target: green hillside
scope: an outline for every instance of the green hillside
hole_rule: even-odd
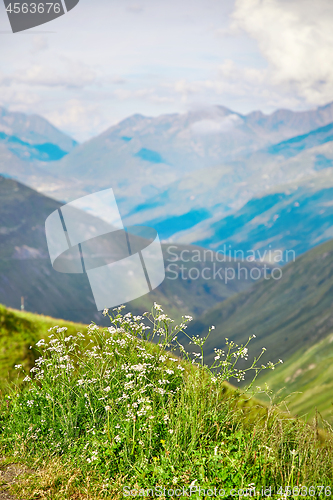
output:
[[[27,371],[33,366],[36,352],[34,349],[30,349],[35,343],[49,334],[48,330],[56,325],[60,327],[66,326],[70,335],[76,334],[79,328],[83,334],[86,330],[86,326],[80,324],[59,320],[45,316],[39,316],[31,313],[18,311],[9,309],[0,304],[0,391],[5,390],[8,385],[8,381],[21,381],[22,377],[17,378],[18,374],[15,369],[15,365],[22,364]]]
[[[196,320],[190,329],[191,334],[204,335],[210,325],[216,326],[207,343],[207,361],[214,359],[213,347],[223,347],[225,337],[238,343],[245,343],[250,335],[257,335],[251,343],[250,355],[255,356],[261,352],[261,347],[265,347],[269,355],[265,352],[262,358],[263,362],[270,360],[277,361],[280,357],[284,362],[301,349],[305,350],[318,343],[333,331],[333,240],[312,249],[282,269],[282,278],[278,280],[269,279],[259,282],[250,290],[237,295],[216,306]]]
[[[277,401],[280,399],[286,399],[287,407],[294,415],[303,416],[311,421],[315,413],[315,407],[319,411],[323,418],[333,424],[333,332],[322,340],[307,349],[302,348],[296,351],[278,370],[267,373],[263,373],[258,379],[258,383],[261,387],[266,383],[277,397]]]

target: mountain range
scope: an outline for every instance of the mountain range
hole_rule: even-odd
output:
[[[112,186],[125,225],[144,224],[155,227],[165,245],[176,242],[177,246],[194,245],[219,251],[224,248],[232,248],[245,253],[251,249],[259,256],[270,250],[273,257],[279,252],[294,251],[296,256],[333,237],[332,227],[333,161],[333,102],[316,110],[301,112],[279,110],[269,116],[257,111],[244,116],[221,106],[206,108],[184,114],[175,114],[152,118],[134,115],[87,142],[79,144],[36,115],[30,116],[0,109],[0,162],[2,175],[35,187],[39,193],[46,193],[59,200],[68,200]],[[168,305],[175,314],[178,310],[172,297],[177,297],[187,313],[200,314],[212,305],[229,296],[230,285],[227,292],[220,287],[213,292],[206,282],[195,283],[201,291],[195,300],[193,294],[186,300],[188,292],[182,280],[174,286],[169,279]],[[23,238],[17,236],[15,244],[10,248],[20,248],[15,255],[25,256],[14,261],[21,266],[33,256],[35,265],[39,258],[47,262],[46,243],[36,242],[36,231]],[[17,220],[34,211],[14,213],[13,207],[7,220]],[[43,208],[38,224],[30,225],[41,228],[49,211]],[[72,283],[74,287],[89,293],[86,285]],[[7,250],[6,259],[13,257],[14,253]],[[4,222],[2,237],[9,230]],[[47,201],[46,206],[56,206],[55,202]],[[61,313],[53,310],[48,313],[56,316]],[[243,285],[235,288],[233,293],[241,290]],[[15,282],[22,270],[17,269]],[[17,298],[8,305],[17,304]],[[179,295],[172,286],[178,287]]]
[[[331,237],[327,230],[330,223],[327,219],[321,223],[323,213],[328,216],[327,206],[330,196],[329,190],[332,184],[333,143],[332,138],[332,123],[304,135],[296,137],[239,159],[231,164],[199,170],[173,183],[164,191],[132,210],[124,219],[132,224],[144,221],[158,230],[163,238],[188,244],[195,243],[215,250],[227,243],[251,249],[255,248],[260,238],[258,234],[271,225],[277,226],[265,234],[264,240],[269,242],[275,250],[290,248],[290,244],[295,244],[297,254],[310,248],[315,244]],[[310,200],[311,210],[302,214],[302,232],[308,235],[312,232],[314,219],[317,233],[301,244],[298,240],[300,226],[297,218],[289,217],[283,224],[283,230],[276,236],[276,227],[282,226],[281,204],[275,207],[275,200],[286,199],[286,206],[293,197],[293,205],[299,203],[298,198]],[[260,218],[262,208],[266,212],[266,207],[271,208],[271,215]],[[296,238],[285,238],[286,233]],[[225,241],[232,235],[234,241]],[[248,226],[242,227],[242,219]]]
[[[25,159],[24,166],[12,166],[13,158],[2,157],[2,174],[9,175],[41,192],[62,201],[68,201],[85,193],[92,192],[113,186],[122,215],[130,221],[166,221],[172,217],[185,217],[185,229],[194,212],[194,222],[216,215],[220,217],[243,206],[251,197],[276,185],[297,179],[312,173],[312,164],[304,171],[298,167],[284,166],[281,149],[288,140],[323,129],[315,134],[317,141],[328,140],[328,130],[324,140],[325,130],[333,121],[333,103],[314,110],[301,112],[282,110],[266,115],[258,111],[243,115],[222,106],[215,106],[181,114],[163,115],[155,118],[133,115],[94,138],[79,145],[50,125],[42,118],[3,111],[0,126],[3,147],[18,159]],[[325,163],[326,154],[319,152],[315,168]],[[178,196],[178,204],[173,204],[174,196]],[[303,143],[310,145],[309,139],[303,138]],[[51,153],[47,158],[46,143]]]
[[[80,145],[61,160],[49,166],[49,172],[77,179],[79,186],[89,191],[94,191],[108,187],[112,184],[122,215],[137,221],[150,221],[161,216],[165,218],[169,215],[181,216],[194,209],[213,209],[223,213],[240,207],[254,194],[283,181],[293,180],[299,176],[299,172],[279,168],[270,181],[262,177],[266,172],[264,164],[276,155],[264,153],[259,165],[256,157],[249,163],[249,159],[258,152],[300,134],[304,134],[333,122],[333,103],[316,110],[300,113],[281,110],[267,116],[259,112],[241,115],[221,106],[216,106],[182,114],[164,115],[154,118],[135,115],[110,128],[100,135]],[[202,178],[209,179],[218,190],[209,189],[203,200],[193,197],[193,183],[187,176],[193,176],[201,182]],[[155,196],[166,198],[165,187],[168,194],[175,193],[175,182],[180,184],[181,203],[157,204]],[[141,208],[147,203],[155,208],[153,218]],[[189,188],[182,188],[186,182]],[[186,196],[189,189],[192,193]]]

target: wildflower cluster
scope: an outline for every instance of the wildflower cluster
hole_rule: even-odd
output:
[[[252,365],[243,370],[235,367],[240,359],[248,360],[248,345],[255,335],[250,336],[245,345],[239,345],[225,337],[226,350],[214,348],[214,361],[208,367],[204,362],[204,347],[211,333],[216,327],[211,326],[208,333],[205,337],[187,335],[184,331],[185,338],[187,337],[189,345],[194,345],[198,347],[200,351],[199,353],[195,352],[189,353],[185,350],[184,346],[178,342],[178,346],[188,361],[190,361],[194,364],[199,364],[210,374],[212,383],[227,381],[231,379],[235,379],[239,382],[245,380],[246,372],[254,371],[255,375],[247,389],[249,390],[252,386],[259,373],[266,368],[274,369],[277,364],[282,363],[281,359],[275,364],[269,361],[266,365],[262,364],[260,368],[256,365],[266,349],[262,347],[262,351],[258,357],[253,360]]]
[[[230,465],[221,459],[221,439],[229,439],[220,432],[230,420],[228,407],[221,397],[222,382],[233,377],[242,381],[246,370],[237,370],[235,366],[239,359],[248,359],[248,342],[242,347],[226,340],[226,349],[215,349],[214,362],[210,368],[204,362],[204,346],[214,326],[204,338],[192,337],[186,332],[191,316],[183,316],[180,325],[176,325],[156,302],[151,312],[136,316],[121,313],[123,307],[103,311],[104,316],[110,317],[111,326],[103,329],[92,323],[85,334],[68,335],[66,328],[54,327],[50,329],[48,338],[40,340],[35,347],[39,354],[32,369],[25,374],[23,390],[14,391],[6,400],[0,431],[0,444],[4,450],[27,450],[32,455],[65,457],[77,466],[103,474],[103,491],[110,487],[113,477],[126,475],[132,469],[134,477],[150,478],[155,483],[162,472],[173,482],[187,481],[187,474],[179,475],[186,452],[189,462],[196,464],[198,451],[204,448],[210,468],[218,474]],[[200,352],[188,353],[180,341],[186,339]],[[197,473],[204,467],[199,461],[195,468]],[[251,368],[258,372],[264,367],[256,368],[256,359]],[[179,464],[176,477],[174,464]],[[17,370],[23,371],[23,366],[17,365]],[[217,435],[220,441],[216,446]]]
[[[39,442],[47,440],[49,449],[62,453],[74,446],[84,454],[88,463],[96,463],[111,454],[130,456],[139,452],[151,439],[151,434],[157,434],[161,437],[172,434],[168,409],[170,400],[176,397],[183,382],[184,369],[180,360],[165,349],[183,326],[168,329],[171,321],[156,304],[152,314],[145,316],[153,322],[153,327],[143,323],[143,316],[134,316],[130,313],[120,315],[121,308],[117,308],[113,316],[109,315],[112,323],[108,329],[102,329],[93,323],[88,327],[87,335],[66,336],[66,328],[52,327],[48,339],[41,339],[36,345],[40,355],[30,373],[25,375],[26,389],[12,401],[11,411],[21,414],[21,426],[12,433],[12,440],[33,441],[37,447]],[[158,345],[149,344],[146,340],[158,337]],[[21,371],[23,366],[16,366]]]

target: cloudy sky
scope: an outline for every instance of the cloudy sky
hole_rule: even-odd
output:
[[[296,110],[313,108],[333,100],[333,0],[208,0],[81,0],[75,9],[55,21],[22,33],[12,34],[3,4],[0,0],[0,104],[12,110],[41,114],[57,126],[81,141],[99,133],[109,126],[134,113],[156,116],[164,113],[181,112],[200,106],[221,104],[243,114],[258,109],[268,113],[282,107]]]

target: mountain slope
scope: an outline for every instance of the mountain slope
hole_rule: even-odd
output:
[[[309,420],[315,415],[315,407],[327,421],[333,423],[333,332],[309,348],[299,348],[277,371],[262,372],[261,376],[257,379],[262,388],[266,382],[276,396],[280,400],[285,399],[288,409],[294,414],[299,416],[306,415]]]
[[[282,189],[288,192],[290,187],[284,185],[288,183],[294,183],[290,188],[294,191],[297,184],[305,192],[312,176],[316,184],[317,173],[331,176],[330,170],[333,165],[333,124],[271,147],[268,151],[264,149],[234,161],[195,171],[172,183],[159,193],[134,208],[124,216],[128,223],[148,223],[160,231],[162,238],[189,244],[199,242],[203,245],[212,248],[226,238],[216,234],[220,222],[224,225],[223,219],[234,211],[237,218],[238,212],[243,211],[242,207],[252,199],[264,198],[272,192],[278,192],[283,183]],[[310,188],[308,196],[312,196],[314,189]]]
[[[287,109],[283,109],[277,110],[270,115],[266,115],[259,111],[255,111],[246,116],[246,123],[257,133],[262,133],[266,130],[272,133],[277,132],[273,141],[274,142],[278,142],[277,135],[282,133],[287,139],[287,136],[292,137],[296,135],[303,134],[333,122],[333,103],[332,102],[312,110],[295,112]]]
[[[66,319],[88,322],[92,320],[102,322],[104,318],[97,311],[86,274],[62,274],[53,270],[49,259],[44,226],[46,217],[61,206],[57,201],[46,197],[15,181],[0,176],[0,302],[18,309],[23,295],[28,310]],[[167,311],[178,319],[180,314],[180,305],[185,314],[200,315],[213,304],[252,286],[252,281],[244,279],[225,281],[220,280],[210,283],[201,276],[194,279],[182,275],[177,269],[177,261],[181,259],[181,252],[188,249],[183,246],[173,246],[170,253],[169,245],[165,245],[163,249],[166,266],[172,265],[171,270],[167,272],[167,277],[160,287],[149,294],[134,301],[129,305],[138,313],[149,310],[154,301],[164,304]],[[205,262],[202,256],[201,262],[194,264],[190,261],[183,263],[186,270],[194,266],[201,268],[209,266],[212,270],[216,264],[212,261]],[[236,267],[237,263],[228,263],[228,267]],[[247,263],[249,269],[254,263]],[[203,255],[204,250],[197,249]]]
[[[237,295],[216,306],[195,321],[190,328],[191,334],[204,335],[212,324],[216,327],[209,338],[207,345],[207,360],[213,360],[213,347],[223,347],[225,337],[238,343],[245,343],[253,333],[257,337],[251,341],[250,356],[258,355],[263,347],[267,348],[268,353],[264,354],[262,360],[276,362],[279,358],[286,360],[301,348],[308,348],[320,341],[333,331],[333,241],[329,241],[311,250],[283,268],[281,279],[270,279],[259,282],[250,290]]]
[[[27,115],[23,113],[11,112],[0,106],[0,174],[17,180],[41,192],[47,192],[50,196],[55,191],[61,191],[64,195],[68,190],[68,186],[74,183],[68,176],[60,177],[57,172],[51,173],[48,167],[50,161],[60,160],[75,148],[77,144],[74,140],[56,128],[43,118],[37,115]],[[78,196],[85,193],[76,181],[76,192]]]
[[[30,161],[24,160],[11,151],[6,146],[6,144],[0,141],[0,175],[3,177],[11,178],[22,183],[39,192],[43,193],[47,192],[51,197],[54,192],[61,190],[62,194],[66,196],[67,192],[73,193],[73,185],[75,185],[75,193],[77,197],[83,196],[87,193],[80,186],[79,182],[72,181],[68,178],[61,178],[57,175],[54,175],[49,172],[47,166],[44,162]]]
[[[0,132],[0,140],[2,144],[6,146],[7,149],[13,153],[18,157],[23,160],[54,161],[59,160],[65,156],[67,152],[63,150],[57,145],[49,142],[40,144],[31,144],[15,136],[9,135],[3,132]]]
[[[90,311],[91,319],[95,318],[96,311],[92,314],[93,301],[90,295],[89,284],[81,280],[81,275],[61,275],[53,270],[48,255],[44,226],[46,218],[61,205],[58,202],[46,197],[23,185],[13,180],[0,177],[0,302],[16,308],[20,307],[21,295],[25,298],[27,310],[38,312],[68,319],[79,320],[81,312],[86,308]],[[89,321],[86,316],[82,321]]]
[[[56,146],[61,150],[67,153],[69,153],[78,143],[52,125],[45,119],[37,115],[27,115],[23,113],[11,112],[0,106],[0,131],[4,136],[12,138],[12,142],[15,142],[15,138],[30,145],[52,144]]]
[[[270,154],[276,154],[283,155],[284,158],[289,158],[295,156],[304,150],[320,145],[324,144],[333,140],[333,122],[327,125],[314,130],[306,134],[294,137],[290,139],[269,147],[266,151]]]
[[[216,250],[225,246],[244,251],[254,250],[257,254],[271,251],[284,253],[289,250],[294,251],[296,255],[300,255],[316,245],[333,238],[333,169],[323,171],[303,182],[296,182],[274,188],[271,192],[262,196],[254,197],[239,210],[221,220],[213,221],[205,228],[203,223],[196,233],[201,238],[196,240],[194,236],[195,232],[191,237],[195,244]]]

